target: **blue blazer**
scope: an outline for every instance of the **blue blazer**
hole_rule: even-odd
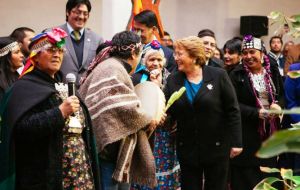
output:
[[[289,109],[300,106],[300,78],[293,79],[289,77],[286,77],[284,85],[285,93],[285,105],[287,109]],[[300,70],[300,63],[295,63],[291,65],[290,64],[289,71],[291,71]],[[300,115],[296,114],[298,115],[290,115],[291,123],[296,123],[300,121]]]

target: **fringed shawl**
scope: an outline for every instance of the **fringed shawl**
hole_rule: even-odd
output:
[[[109,144],[122,140],[119,152],[116,169],[113,175],[114,179],[120,182],[125,182],[129,183],[134,182],[152,187],[156,185],[155,172],[155,164],[153,155],[146,134],[142,129],[148,125],[151,119],[141,107],[141,103],[137,96],[134,92],[134,88],[131,80],[122,62],[114,58],[109,58],[96,66],[93,71],[89,75],[81,86],[79,91],[89,110],[92,120],[99,152],[100,152]]]

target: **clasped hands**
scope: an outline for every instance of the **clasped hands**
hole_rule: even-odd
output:
[[[263,109],[265,108],[259,109],[259,118],[262,119],[273,119],[280,116],[281,113],[274,113],[270,111],[270,110],[274,110],[279,112],[281,111],[281,107],[278,104],[272,103],[269,110]]]

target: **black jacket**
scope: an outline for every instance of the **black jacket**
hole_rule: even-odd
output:
[[[230,77],[235,88],[241,112],[242,120],[243,142],[244,147],[243,152],[232,160],[232,163],[242,166],[256,165],[254,166],[262,165],[275,167],[276,160],[274,158],[270,159],[260,159],[256,158],[255,154],[258,150],[261,145],[262,141],[260,137],[258,132],[259,120],[259,116],[258,109],[256,106],[256,100],[252,90],[251,84],[246,72],[243,67],[243,64],[239,64],[241,65],[236,66],[234,70],[230,72]],[[276,89],[275,99],[278,101],[280,106],[283,107],[284,103],[283,102],[284,94],[282,80],[278,69],[276,65],[271,64],[272,80]]]
[[[170,49],[170,48],[163,46],[162,45],[162,49],[164,53],[164,55],[166,59],[166,68],[170,73],[178,71],[177,70],[177,65],[174,58],[173,54],[173,50]]]
[[[16,189],[29,190],[38,190],[42,189],[49,190],[59,190],[63,189],[62,184],[62,158],[63,152],[62,129],[66,123],[58,107],[63,102],[58,96],[55,88],[54,83],[59,81],[53,79],[46,74],[38,70],[34,70],[24,76],[14,84],[9,92],[9,97],[6,102],[7,106],[2,118],[5,125],[1,126],[2,130],[5,129],[4,126],[9,127],[12,131],[5,131],[6,136],[4,142],[9,144],[10,161],[6,161],[2,154],[8,155],[6,152],[1,152],[0,161],[9,163],[13,167],[15,164],[16,184]],[[84,104],[81,104],[85,114],[86,122],[86,126],[82,134],[84,140],[87,147],[87,152],[91,160],[92,168],[97,190],[99,187],[99,170],[95,145],[93,142],[93,132],[91,126],[91,121],[87,109]],[[14,171],[9,168],[3,168],[8,172]],[[0,145],[0,151],[4,146]]]
[[[216,162],[223,158],[229,158],[229,152],[231,147],[242,147],[241,130],[241,121],[239,108],[234,89],[225,70],[208,66],[203,66],[203,82],[201,87],[195,97],[193,104],[190,104],[185,92],[183,96],[172,105],[169,111],[171,115],[177,122],[177,146],[179,161],[197,166],[198,164]],[[165,89],[166,100],[170,98],[171,94],[180,89],[184,84],[186,77],[182,71],[169,75]]]

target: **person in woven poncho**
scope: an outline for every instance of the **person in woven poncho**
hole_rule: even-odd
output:
[[[94,129],[96,134],[96,138],[99,154],[101,176],[102,186],[102,190],[110,189],[129,189],[129,183],[133,182],[140,184],[144,184],[152,187],[156,185],[155,172],[155,162],[147,136],[147,131],[150,127],[152,129],[157,125],[157,121],[152,120],[145,112],[142,108],[141,103],[134,91],[134,87],[129,74],[133,71],[139,61],[142,47],[139,35],[129,31],[125,31],[116,34],[111,41],[101,45],[102,49],[90,65],[88,71],[82,79],[79,91],[85,102],[90,112]]]

